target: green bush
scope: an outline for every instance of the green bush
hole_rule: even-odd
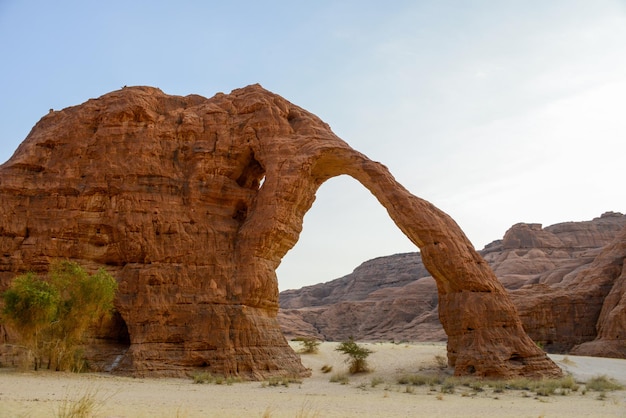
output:
[[[56,318],[60,298],[58,289],[47,282],[42,280],[32,273],[28,273],[15,278],[8,290],[2,294],[5,304],[3,310],[3,320],[13,326],[20,336],[21,342],[27,350],[29,360],[33,360],[35,370],[39,369],[43,353],[43,343],[46,338],[45,333]]]
[[[348,340],[340,343],[336,349],[336,350],[348,355],[347,363],[349,363],[349,370],[351,374],[370,371],[366,360],[369,355],[373,353],[373,351],[361,346],[354,341],[352,337]]]
[[[321,342],[313,338],[305,337],[299,337],[294,339],[294,341],[299,341],[302,345],[302,349],[301,347],[300,353],[305,354],[314,354],[318,352]]]
[[[2,314],[3,320],[8,324],[14,327],[33,362],[35,370],[42,366],[42,362],[47,361],[48,369],[81,371],[83,362],[79,347],[89,327],[93,325],[101,318],[111,313],[117,285],[115,279],[102,269],[90,276],[77,262],[61,261],[52,265],[47,278],[41,278],[32,273],[28,273],[15,278],[7,291],[2,294],[5,303]]]

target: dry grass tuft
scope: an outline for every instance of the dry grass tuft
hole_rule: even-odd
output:
[[[289,385],[293,383],[300,384],[303,382],[301,378],[290,376],[275,376],[277,377],[272,377],[262,383],[262,387],[268,387],[266,386],[275,387],[280,386],[289,387]]]
[[[443,376],[438,375],[422,374],[406,374],[399,377],[397,381],[400,384],[407,385],[420,386],[427,385],[432,386],[437,385],[443,383],[444,379]]]
[[[624,389],[623,385],[612,379],[604,375],[599,376],[595,376],[585,383],[586,389],[595,391],[600,392],[620,390]]]
[[[66,396],[57,410],[56,417],[61,418],[85,418],[94,416],[96,411],[101,407],[103,402],[97,399],[98,390],[89,387],[77,400],[71,400],[69,396]]]

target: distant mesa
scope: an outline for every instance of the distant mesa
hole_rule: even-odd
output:
[[[525,333],[515,307],[492,270],[449,216],[401,187],[384,166],[365,157],[335,135],[319,118],[255,84],[207,99],[198,95],[170,96],[152,87],[128,87],[42,117],[9,161],[0,167],[0,283],[4,289],[15,275],[28,271],[45,272],[54,259],[67,258],[92,269],[104,266],[119,282],[116,319],[100,328],[99,339],[88,347],[92,363],[105,370],[142,376],[181,376],[195,369],[259,379],[276,375],[307,375],[306,370],[283,336],[278,321],[278,289],[275,271],[283,256],[297,243],[304,216],[313,203],[317,189],[328,179],[346,173],[362,183],[385,206],[397,226],[420,248],[425,267],[435,279],[438,288],[439,316],[448,337],[448,359],[456,374],[497,377],[561,375],[561,371]],[[5,340],[11,340],[11,329],[2,330]]]

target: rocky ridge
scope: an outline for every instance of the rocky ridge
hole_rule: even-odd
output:
[[[626,215],[608,212],[590,221],[561,223],[543,228],[540,224],[519,223],[511,227],[501,240],[494,241],[480,252],[509,293],[531,338],[550,351],[626,358],[624,324],[626,324],[624,269],[626,238]],[[378,258],[365,262],[349,275],[327,283],[281,292],[279,320],[286,336],[309,336],[329,340],[340,340],[353,336],[359,339],[377,341],[401,340],[445,341],[447,337],[440,324],[437,313],[438,303],[435,283],[423,266],[418,252]]]

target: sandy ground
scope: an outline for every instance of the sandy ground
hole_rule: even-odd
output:
[[[366,374],[348,375],[343,355],[335,351],[336,343],[323,343],[319,353],[302,355],[303,364],[312,369],[312,377],[286,385],[255,382],[227,384],[193,384],[191,379],[152,379],[119,377],[101,374],[73,374],[46,372],[26,372],[0,368],[0,417],[45,417],[58,416],[59,408],[87,395],[92,395],[97,404],[95,416],[102,417],[383,417],[599,417],[626,417],[626,390],[602,393],[584,390],[584,385],[566,395],[538,396],[530,391],[510,390],[497,394],[491,387],[477,393],[467,386],[457,385],[452,393],[442,393],[439,387],[399,385],[396,380],[403,374],[416,374],[437,368],[436,355],[445,355],[445,346],[440,344],[365,344],[374,351],[368,360],[374,371]],[[555,361],[580,381],[599,375],[606,375],[626,384],[626,360],[554,355]],[[344,373],[350,380],[345,384],[329,382]],[[324,365],[333,367],[331,372],[325,374],[320,370]]]

